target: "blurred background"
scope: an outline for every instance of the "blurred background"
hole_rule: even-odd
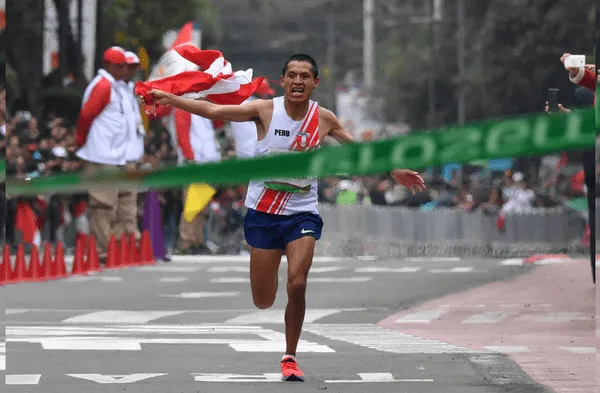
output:
[[[313,55],[321,67],[321,83],[314,98],[337,113],[344,125],[361,141],[377,140],[442,126],[514,115],[542,113],[549,88],[560,88],[560,102],[569,109],[594,107],[594,93],[571,82],[560,58],[564,52],[586,55],[588,64],[595,64],[593,0],[539,0],[197,0],[1,0],[2,10],[8,8],[10,26],[5,26],[6,12],[1,13],[2,68],[6,70],[2,88],[7,108],[1,118],[6,126],[1,143],[5,146],[6,177],[29,178],[83,170],[76,154],[74,131],[85,88],[102,65],[102,52],[114,44],[138,54],[142,67],[136,79],[145,80],[160,68],[160,60],[183,29],[191,29],[191,42],[203,49],[219,49],[236,70],[252,68],[255,74],[279,80],[283,61],[293,53],[304,52]],[[320,179],[319,197],[328,236],[348,239],[348,220],[354,219],[363,235],[424,244],[456,243],[544,246],[586,246],[589,241],[586,198],[589,191],[583,181],[582,152],[570,151],[543,156],[511,157],[420,169],[429,187],[415,196],[381,176]],[[183,251],[177,244],[183,203],[181,190],[158,190],[164,239],[168,253],[245,253],[241,222],[246,185],[220,188],[208,207],[204,243]],[[8,197],[6,241],[13,245],[21,241],[17,206],[24,201],[33,213],[42,241],[63,242],[72,250],[76,238],[90,232],[85,223],[86,194],[55,194],[29,198]],[[150,169],[177,164],[177,150],[164,119],[146,120],[145,154],[142,162]],[[213,125],[222,159],[234,158],[235,147],[229,124]],[[402,230],[385,221],[392,211],[400,217],[411,217]],[[139,217],[142,224],[145,190],[140,190]],[[366,216],[374,217],[368,226],[360,221]],[[272,83],[277,95],[283,91]],[[600,167],[595,167],[598,185]]]

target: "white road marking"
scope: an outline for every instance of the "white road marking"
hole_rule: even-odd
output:
[[[335,278],[315,277],[309,278],[309,282],[316,283],[316,282],[321,283],[352,283],[367,282],[373,279],[370,277],[366,277],[359,276],[355,277],[339,278]]]
[[[527,314],[519,316],[518,319],[526,320],[531,321],[543,323],[565,323],[575,321],[591,321],[594,317],[594,313],[572,312],[567,312],[551,313],[547,312],[543,314]]]
[[[197,267],[177,266],[170,266],[154,265],[152,266],[144,266],[137,268],[136,267],[136,271],[149,272],[155,272],[176,273],[186,273],[202,271],[205,268],[201,267]]]
[[[184,277],[164,277],[159,280],[159,282],[180,283],[188,280],[188,278]]]
[[[405,323],[429,323],[434,320],[438,319],[449,311],[449,307],[440,307],[438,308],[428,309],[415,312],[404,316],[397,319],[396,323],[400,324]]]
[[[162,297],[176,298],[187,299],[212,298],[233,297],[239,296],[241,294],[238,292],[182,292],[178,294],[168,294],[158,295]]]
[[[346,270],[348,268],[336,266],[332,266],[330,267],[315,267],[311,268],[310,273],[326,273],[340,271]]]
[[[162,318],[176,315],[184,313],[184,311],[112,311],[108,310],[79,315],[63,320],[62,323],[138,323],[142,324]]]
[[[59,350],[82,351],[140,351],[141,347],[140,343],[136,341],[128,341],[109,338],[88,339],[84,338],[83,339],[76,338],[67,340],[54,339],[43,341],[40,343],[45,350]]]
[[[122,277],[114,276],[73,276],[68,278],[64,281],[69,282],[85,282],[92,281],[113,282],[123,282],[123,278]]]
[[[596,352],[596,348],[594,347],[562,347],[562,346],[558,348],[564,351],[569,352],[575,354],[592,354]]]
[[[428,272],[436,274],[441,273],[468,273],[473,272],[474,268],[472,267],[453,267],[455,268],[445,269],[429,269]]]
[[[303,330],[333,340],[341,341],[360,346],[380,351],[401,354],[429,354],[452,353],[477,353],[482,352],[452,345],[439,341],[425,339],[393,331],[387,330],[372,324],[306,324]]]
[[[32,310],[28,309],[13,309],[7,308],[5,311],[6,315],[13,315],[26,313]]]
[[[221,278],[211,278],[209,282],[212,283],[249,283],[251,279],[244,277],[223,277]]]
[[[523,265],[524,263],[524,259],[522,258],[510,258],[512,259],[507,259],[502,261],[500,264],[506,266],[512,266]]]
[[[496,352],[499,353],[525,353],[530,352],[529,348],[525,346],[484,346],[484,348],[490,351]]]
[[[115,375],[91,374],[67,374],[67,375],[75,378],[87,380],[95,382],[101,384],[126,384],[138,382],[144,380],[161,376],[168,375],[165,373],[148,373],[146,374]]]
[[[285,351],[286,343],[285,334],[276,331],[256,326],[248,326],[221,324],[183,325],[156,325],[143,324],[139,325],[115,325],[93,326],[83,325],[7,326],[7,342],[24,343],[40,343],[45,350],[78,350],[101,351],[143,350],[143,346],[155,344],[168,345],[178,344],[185,345],[227,345],[234,350],[240,352],[269,352],[280,353]],[[298,348],[299,352],[316,353],[334,353],[333,349],[327,346],[305,340],[300,340]],[[225,338],[213,338],[220,336]]]
[[[0,371],[2,371],[6,370],[6,344],[4,341],[0,343]]]
[[[403,261],[410,262],[458,262],[462,261],[460,257],[408,257],[403,259],[405,260]]]
[[[171,256],[172,262],[177,263],[205,264],[210,263],[225,263],[229,262],[234,263],[249,263],[250,259],[250,255],[246,255],[224,256],[217,255],[213,256]],[[314,263],[327,263],[348,261],[349,258],[335,257],[316,256],[312,259]],[[282,258],[282,262],[287,262],[287,258],[284,254]]]
[[[366,267],[362,268],[355,268],[354,271],[356,273],[414,273],[423,269],[420,267],[404,267],[398,268],[376,267]]]
[[[249,267],[247,266],[216,266],[218,267],[213,267],[207,268],[206,272],[213,273],[227,273],[231,272],[248,273],[249,271]]]
[[[5,385],[35,385],[39,384],[39,381],[41,377],[41,374],[20,374],[16,375],[5,375]]]
[[[376,256],[359,256],[355,258],[361,261],[375,261],[381,258],[378,257]]]
[[[360,380],[325,380],[324,383],[379,383],[402,382],[433,382],[433,379],[404,379],[396,380],[391,373],[359,373]]]
[[[463,324],[492,324],[497,323],[513,315],[517,314],[518,310],[509,311],[487,311],[479,314],[473,315],[466,319],[461,322]]]
[[[195,382],[226,382],[230,383],[234,382],[238,383],[243,382],[281,382],[281,374],[277,373],[266,373],[258,375],[249,375],[227,374],[219,374],[199,373],[197,374],[192,374]]]
[[[230,319],[225,323],[230,324],[238,324],[242,325],[261,324],[284,324],[284,318],[285,310],[273,309],[268,309],[246,314]],[[307,309],[305,315],[304,323],[314,323],[320,319],[347,311],[361,311],[365,309]]]

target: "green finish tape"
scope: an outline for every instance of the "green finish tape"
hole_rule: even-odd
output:
[[[594,146],[596,133],[595,120],[595,109],[573,111],[569,114],[541,114],[530,116],[508,118],[449,127],[434,130],[416,131],[406,136],[367,143],[352,144],[335,147],[324,147],[318,150],[301,154],[286,154],[247,159],[234,159],[221,162],[165,168],[150,172],[105,172],[92,175],[69,174],[25,180],[7,180],[7,193],[14,195],[32,195],[53,192],[67,193],[92,189],[133,187],[144,188],[181,188],[193,183],[207,183],[213,185],[238,184],[254,180],[267,180],[297,177],[320,177],[342,175],[361,175],[383,173],[394,168],[420,169],[450,162],[468,162],[473,160],[545,154],[558,151],[573,150]]]

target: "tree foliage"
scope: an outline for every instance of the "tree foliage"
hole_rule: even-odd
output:
[[[428,25],[405,25],[386,37],[385,44],[385,60],[382,71],[385,76],[382,86],[388,103],[388,116],[393,118],[395,113],[400,110],[406,114],[406,120],[415,127],[424,127],[426,123],[428,95],[427,84],[429,67],[433,67],[436,93],[436,123],[453,124],[457,122],[456,93],[459,85],[466,89],[467,120],[543,111],[548,87],[558,87],[561,91],[561,99],[568,107],[574,88],[558,58],[565,52],[584,54],[592,57],[594,50],[593,0],[579,0],[576,8],[568,0],[491,0],[484,2],[477,0],[465,0],[466,18],[466,79],[458,80],[456,6],[454,1],[446,1],[445,20],[437,26],[435,58],[430,55],[432,39]]]
[[[164,52],[162,41],[163,34],[167,31],[173,29],[177,30],[184,24],[190,21],[201,24],[204,47],[213,45],[220,40],[221,30],[217,11],[210,0],[179,0],[175,1],[153,0],[114,0],[111,5],[106,8],[104,16],[107,23],[107,37],[113,37],[112,42],[107,42],[107,46],[117,44],[132,50],[141,45],[145,47],[152,61],[156,61]]]

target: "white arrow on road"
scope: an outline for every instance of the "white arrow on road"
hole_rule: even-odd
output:
[[[165,373],[148,373],[144,374],[116,375],[92,374],[66,374],[72,377],[91,381],[96,382],[100,384],[125,384],[138,382],[144,380],[161,376],[168,375]]]

